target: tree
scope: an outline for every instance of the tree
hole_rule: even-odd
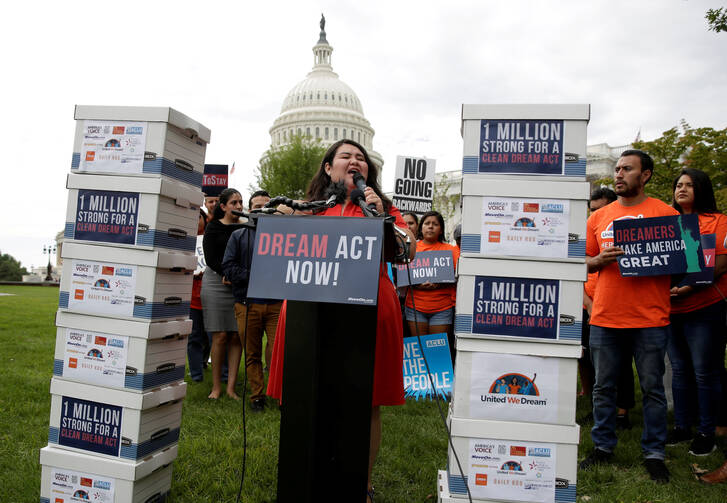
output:
[[[265,190],[273,197],[282,195],[295,199],[303,199],[309,183],[319,167],[326,149],[321,143],[319,139],[312,139],[308,136],[294,135],[289,144],[279,147],[271,147],[264,155],[256,171],[256,180],[259,188]],[[250,190],[255,191],[254,187],[250,186]]]
[[[461,198],[461,192],[456,185],[460,180],[453,175],[445,172],[441,174],[435,182],[434,187],[432,205],[432,209],[439,212],[443,217],[450,235],[453,231],[456,224],[452,221],[460,204]]]
[[[8,254],[0,254],[0,280],[5,281],[21,281],[23,275],[29,274],[25,267],[21,267],[20,262]]]
[[[693,128],[683,119],[678,127],[674,127],[664,132],[661,137],[651,141],[635,141],[632,148],[643,150],[652,156],[655,165],[654,174],[646,186],[646,194],[670,203],[673,198],[673,182],[682,168],[687,167],[702,170],[711,178],[718,206],[722,210],[727,210],[727,128],[720,130],[709,128]],[[613,179],[600,179],[598,182],[605,185],[612,185]]]
[[[708,9],[705,15],[705,19],[708,21],[709,30],[714,31],[718,33],[723,31],[727,31],[727,8],[722,8],[717,9]]]

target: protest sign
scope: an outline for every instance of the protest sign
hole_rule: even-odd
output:
[[[438,250],[432,251],[419,252],[411,262],[407,264],[397,264],[397,287],[420,284],[427,282],[436,283],[455,283],[454,268],[454,262],[451,250]],[[409,281],[411,275],[411,284]]]
[[[119,174],[129,174],[142,173],[145,149],[147,122],[111,121],[85,120],[83,126],[83,140],[78,171],[82,172],[86,171]]]
[[[475,276],[472,333],[491,335],[501,335],[545,339],[556,339],[558,334],[560,281],[556,280],[485,276]]]
[[[482,210],[481,253],[491,255],[567,258],[568,252],[570,201],[561,199],[535,199],[496,197],[482,197]]]
[[[563,174],[564,166],[563,141],[564,133],[564,124],[562,120],[491,120],[481,120],[480,133],[480,146],[479,173],[558,175]]]
[[[380,263],[382,255],[383,219],[346,217],[286,216],[270,216],[262,215],[258,220],[248,292],[248,297],[370,305],[376,305],[377,301]]]
[[[223,190],[228,187],[228,165],[214,164],[205,164],[204,169],[202,185],[202,191],[206,197],[218,197]]]
[[[704,257],[701,244],[697,214],[689,214],[659,217],[622,219],[613,221],[613,230],[614,246],[621,248],[625,253],[616,260],[622,276],[641,276],[664,275],[700,272],[704,266]]]
[[[121,431],[122,407],[108,404],[63,396],[61,406],[59,445],[77,448],[103,454],[118,456],[120,447]]]
[[[397,156],[394,195],[392,199],[394,205],[402,212],[411,211],[420,215],[432,210],[432,203],[435,178],[435,169],[436,161],[432,159]]]
[[[474,418],[524,422],[549,423],[556,423],[558,416],[558,388],[560,369],[559,359],[524,355],[478,352],[472,354],[470,383],[470,416]]]
[[[467,481],[472,497],[485,500],[536,502],[555,502],[556,444],[494,439],[471,439],[469,449],[469,468]]]
[[[453,376],[453,369],[448,341],[446,333],[424,335],[420,336],[423,347],[420,345],[417,336],[404,338],[404,351],[403,370],[405,394],[407,397],[420,398],[434,398],[435,392],[442,396],[447,397],[451,396]],[[424,358],[428,364],[431,372],[431,379],[428,373]],[[432,390],[432,380],[435,384]]]
[[[203,242],[203,235],[198,235],[196,241],[195,252],[195,256],[197,259],[197,265],[194,274],[197,275],[203,273],[206,269],[206,263],[204,255]]]
[[[704,234],[700,236],[704,260],[704,268],[699,272],[687,274],[683,279],[678,286],[700,285],[711,284],[714,279],[714,270],[716,258],[716,234]]]
[[[79,189],[77,197],[74,240],[82,240],[135,245],[139,206],[139,193]]]

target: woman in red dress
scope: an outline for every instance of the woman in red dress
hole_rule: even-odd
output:
[[[371,494],[371,473],[381,440],[381,428],[380,405],[404,405],[402,320],[398,294],[382,266],[380,270],[377,310],[377,326],[372,407],[368,486]],[[378,183],[378,171],[363,146],[352,140],[344,139],[333,144],[325,154],[318,171],[309,185],[306,197],[310,201],[326,199],[324,192],[333,183],[343,183],[348,197],[355,187],[353,179],[355,173],[359,173],[366,181],[367,187],[364,192],[366,204],[374,204],[379,213],[395,216],[395,224],[408,234],[412,244],[415,240],[399,211],[383,194]],[[281,310],[274,348],[267,394],[274,398],[282,400],[282,378],[285,334],[286,304]],[[346,201],[322,212],[324,216],[364,217],[362,210],[347,197]],[[412,258],[415,251],[413,245],[409,256]]]

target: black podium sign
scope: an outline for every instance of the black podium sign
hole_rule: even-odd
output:
[[[307,216],[277,216],[263,215],[258,220],[248,294],[251,298],[281,299],[364,305],[376,305],[379,266],[382,254],[383,224],[382,219],[366,218]]]
[[[378,284],[384,237],[384,220],[379,218],[324,217],[320,216],[262,216],[258,222],[248,295],[257,298],[288,299],[285,336],[277,498],[278,503],[330,501],[365,502],[367,485],[377,318]]]

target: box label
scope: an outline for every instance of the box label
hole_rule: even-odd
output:
[[[82,172],[97,172],[119,174],[131,174],[142,173],[146,139],[147,122],[85,120],[83,124],[83,141],[80,154],[80,162],[78,170]]]
[[[75,311],[96,314],[102,314],[118,316],[133,316],[134,298],[137,276],[137,265],[106,263],[73,259],[71,263],[71,274],[69,302],[68,309]]]
[[[91,501],[103,503],[114,503],[115,479],[107,477],[103,477],[93,474],[78,472],[62,468],[53,467],[50,472],[50,493],[49,501],[56,503],[61,503],[82,502]]]
[[[482,197],[481,253],[487,255],[497,255],[562,258],[568,258],[568,245],[570,201],[566,200],[510,198],[502,197]]]
[[[558,334],[560,280],[514,278],[487,276],[475,276],[472,333],[545,339],[556,339]]]
[[[59,445],[77,448],[103,454],[118,456],[120,448],[122,407],[103,403],[62,396],[61,409]]]
[[[127,336],[114,335],[66,327],[65,332],[64,361],[63,377],[74,379],[87,383],[110,387],[123,388],[125,380],[125,371],[127,360],[129,340]]]
[[[470,439],[469,450],[469,468],[468,485],[473,498],[492,500],[501,500],[531,502],[555,502],[556,444],[486,439]]]
[[[470,414],[473,418],[513,421],[545,423],[556,423],[558,415],[558,388],[560,372],[559,359],[530,356],[480,352],[472,354],[470,380],[471,384],[469,400]]]
[[[562,175],[564,171],[563,141],[565,126],[563,120],[482,120],[480,128],[480,140],[479,173]]]
[[[80,189],[78,190],[75,222],[74,239],[83,240],[134,245],[136,241],[136,236],[140,198],[139,193]]]

